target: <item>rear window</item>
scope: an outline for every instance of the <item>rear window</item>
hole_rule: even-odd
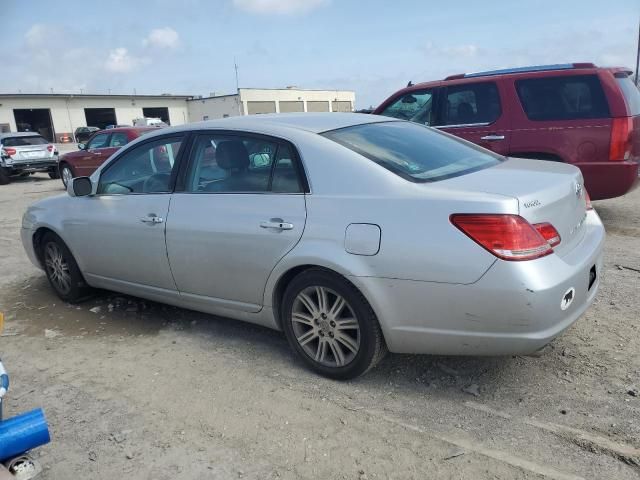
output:
[[[489,167],[500,162],[502,157],[446,134],[414,123],[393,121],[353,126],[323,133],[322,135],[360,154],[405,179],[416,182],[429,182],[462,175]]]
[[[629,109],[629,115],[633,116],[640,115],[640,91],[636,85],[633,82],[630,77],[625,74],[624,76],[620,76],[616,75],[616,79],[625,99]]]
[[[531,120],[537,121],[603,118],[609,117],[608,105],[598,77],[594,75],[577,75],[573,76],[550,77],[520,80],[516,81],[517,92],[527,117]]]
[[[42,145],[48,143],[44,138],[38,135],[30,136],[7,137],[2,140],[2,145],[8,147],[14,147],[36,145]]]

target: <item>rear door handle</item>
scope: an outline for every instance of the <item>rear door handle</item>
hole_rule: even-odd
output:
[[[279,218],[273,218],[268,221],[264,221],[259,224],[261,228],[269,229],[286,230],[291,230],[295,227],[293,224],[285,222]]]
[[[151,225],[155,224],[159,224],[164,222],[164,219],[154,214],[150,214],[146,217],[142,217],[140,220],[142,223],[151,224]]]
[[[487,135],[480,138],[481,140],[490,141],[495,141],[504,140],[506,136],[502,135],[490,134],[491,135]]]

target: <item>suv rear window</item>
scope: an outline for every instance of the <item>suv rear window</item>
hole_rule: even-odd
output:
[[[416,182],[430,182],[466,174],[492,166],[500,162],[502,157],[446,134],[411,122],[390,121],[353,126],[326,132],[322,135],[367,158],[405,179]]]
[[[596,75],[577,75],[575,76],[565,76],[525,79],[516,81],[516,88],[521,102],[528,118],[535,121],[584,119],[609,117],[609,108],[599,80]]]
[[[27,136],[7,137],[2,140],[2,145],[8,147],[28,146],[33,145],[42,145],[48,143],[44,138],[38,135],[31,136]]]
[[[627,74],[620,75],[616,74],[616,79],[626,101],[629,109],[629,115],[633,116],[640,115],[640,91]]]

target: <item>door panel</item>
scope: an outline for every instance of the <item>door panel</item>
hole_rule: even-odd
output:
[[[228,307],[228,302],[238,302],[233,308],[248,311],[258,311],[261,307],[264,290],[268,276],[279,260],[298,243],[303,231],[306,217],[305,195],[252,194],[207,194],[175,193],[171,202],[171,214],[167,224],[166,234],[167,248],[171,266],[178,290],[183,293],[208,297],[212,303]],[[260,226],[266,222],[290,223],[293,227],[289,230]]]
[[[503,109],[498,82],[485,82],[472,82],[449,86],[442,90],[438,128],[500,154],[504,155],[508,154],[511,137],[508,115]]]

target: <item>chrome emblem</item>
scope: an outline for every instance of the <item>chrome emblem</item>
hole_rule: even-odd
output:
[[[579,198],[582,196],[583,188],[582,184],[577,182],[575,184],[575,193],[578,198]]]

